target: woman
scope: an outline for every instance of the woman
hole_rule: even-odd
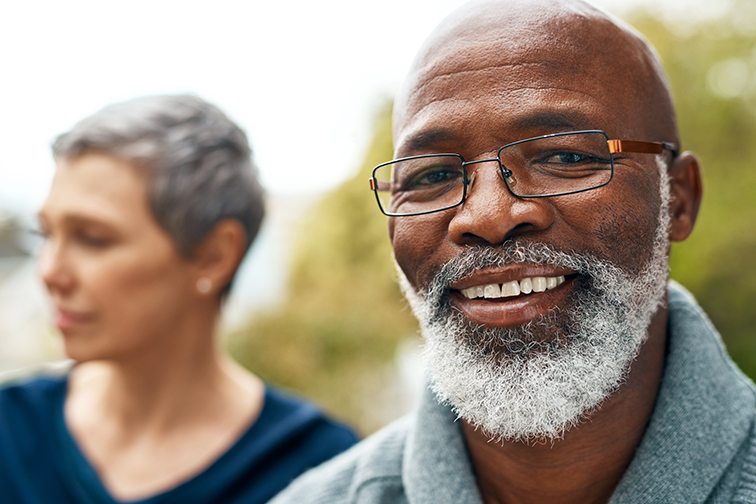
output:
[[[38,216],[44,240],[37,267],[54,303],[55,323],[63,335],[66,353],[76,364],[60,376],[45,375],[0,389],[0,503],[110,503],[128,501],[151,503],[264,503],[300,473],[351,446],[357,440],[349,430],[326,419],[312,407],[273,391],[218,350],[215,334],[221,304],[230,287],[235,272],[258,231],[263,214],[263,198],[244,133],[219,110],[194,96],[162,96],[142,98],[111,106],[82,121],[55,141],[53,148],[57,168],[51,191]]]

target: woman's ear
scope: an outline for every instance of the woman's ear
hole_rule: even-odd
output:
[[[231,281],[246,252],[246,232],[243,225],[237,219],[226,219],[219,222],[200,244],[195,248],[192,260],[194,264],[197,289],[200,294],[217,296]]]
[[[702,182],[698,160],[692,152],[685,152],[673,160],[669,170],[671,198],[669,211],[671,220],[670,224],[669,239],[673,241],[683,241],[688,237],[694,228],[703,193]]]

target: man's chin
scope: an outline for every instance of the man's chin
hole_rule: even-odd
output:
[[[561,438],[567,430],[576,425],[615,391],[623,381],[631,362],[640,347],[642,337],[628,337],[599,342],[591,335],[572,337],[568,343],[538,340],[530,328],[488,329],[484,335],[459,334],[454,337],[444,337],[434,328],[426,328],[424,356],[432,381],[431,387],[441,401],[449,403],[458,416],[477,428],[482,429],[493,440],[529,441]]]
[[[513,327],[493,327],[476,324],[442,295],[430,299],[415,292],[399,272],[405,294],[420,322],[425,340],[424,359],[431,378],[431,387],[441,402],[449,404],[458,416],[496,441],[506,440],[530,442],[560,439],[571,428],[587,417],[620,387],[645,338],[649,321],[664,294],[666,280],[655,273],[630,277],[611,265],[592,258],[580,257],[581,261],[591,263],[592,270],[586,281],[576,282],[574,294],[562,309],[551,311],[524,324]],[[641,305],[632,295],[640,290],[650,293]]]
[[[487,327],[476,324],[461,314],[457,315],[462,323],[459,327],[467,327],[458,336],[458,344],[466,346],[480,360],[490,360],[503,365],[509,360],[529,360],[539,355],[553,355],[565,349],[569,343],[569,332],[565,330],[566,325],[559,320],[558,312],[554,310],[527,323],[511,327]]]

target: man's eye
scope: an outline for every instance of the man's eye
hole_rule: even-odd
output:
[[[552,154],[546,157],[543,162],[549,163],[564,164],[571,164],[583,162],[595,159],[591,156],[590,156],[573,152],[562,152],[558,153]]]
[[[426,187],[442,184],[447,184],[461,179],[463,173],[459,170],[449,169],[445,167],[433,167],[425,170],[411,177],[406,186],[407,189],[420,189]]]

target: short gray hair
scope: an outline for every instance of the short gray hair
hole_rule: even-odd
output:
[[[218,108],[193,95],[142,97],[111,105],[80,121],[68,132],[57,137],[52,147],[55,160],[70,159],[89,153],[102,153],[128,162],[144,172],[147,178],[150,209],[158,223],[168,232],[184,255],[191,256],[197,246],[222,219],[237,219],[245,228],[248,249],[258,232],[264,213],[263,192],[245,133]]]

